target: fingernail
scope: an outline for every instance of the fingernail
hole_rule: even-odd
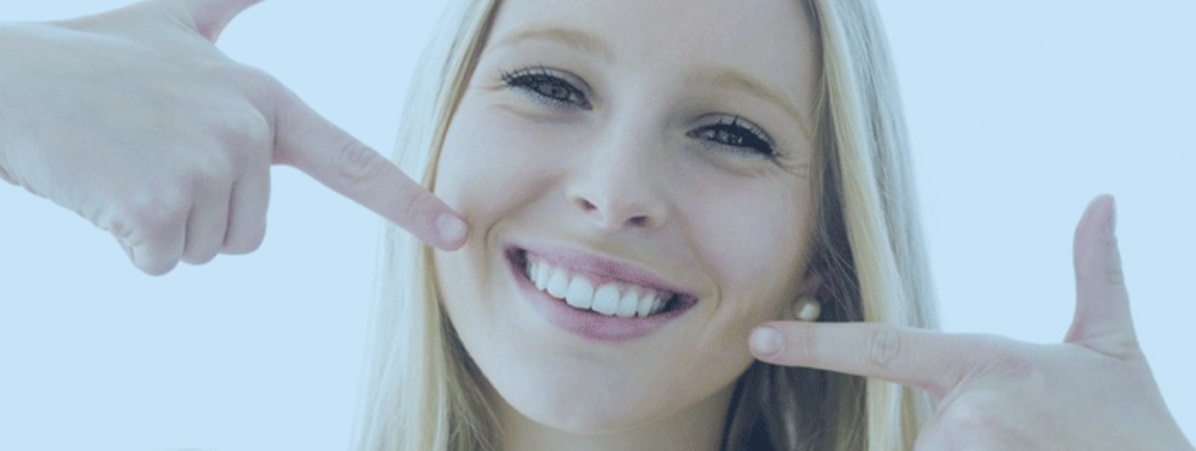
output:
[[[750,340],[750,344],[753,351],[758,355],[767,356],[779,352],[782,346],[782,336],[778,331],[770,327],[761,327],[753,331]]]
[[[467,232],[467,226],[462,220],[450,214],[444,213],[437,220],[436,225],[439,235],[443,243],[447,245],[454,245],[463,239]]]

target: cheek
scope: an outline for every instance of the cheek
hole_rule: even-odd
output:
[[[711,266],[705,270],[713,275],[719,288],[719,319],[732,322],[736,333],[745,333],[761,321],[782,318],[785,307],[800,286],[804,270],[803,260],[808,246],[808,216],[810,211],[804,185],[778,180],[743,184],[732,189],[708,187],[700,191],[706,201],[696,208],[704,210],[688,215],[697,234],[692,239],[698,242],[703,261]]]
[[[464,106],[450,126],[439,159],[435,192],[442,199],[474,223],[485,222],[517,201],[527,201],[524,197],[535,194],[538,186],[542,186],[541,171],[533,170],[529,150],[540,146],[515,124],[506,123],[468,111]]]
[[[505,274],[497,267],[501,250],[493,248],[491,238],[503,220],[535,201],[539,197],[538,187],[543,184],[536,171],[530,171],[524,156],[529,143],[519,129],[477,112],[477,107],[465,101],[446,133],[437,165],[434,193],[466,219],[471,229],[469,241],[456,252],[435,252],[436,271],[443,301],[453,322],[470,349],[496,340],[495,329],[484,325],[498,317],[496,300],[491,299],[486,288],[496,283],[495,274]]]

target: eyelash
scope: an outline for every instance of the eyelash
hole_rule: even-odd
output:
[[[567,79],[571,77],[542,66],[511,72],[503,71],[500,75],[501,80],[510,88],[522,91],[536,101],[555,108],[573,106],[589,111],[592,106],[585,92]],[[778,156],[772,141],[764,131],[755,125],[736,116],[723,116],[717,123],[701,127],[686,133],[689,138],[700,139],[730,149],[745,156],[766,158],[774,161]]]
[[[501,79],[510,88],[520,90],[531,96],[536,100],[549,106],[574,106],[587,110],[593,109],[585,92],[567,80],[568,77],[553,70],[543,67],[536,67],[515,72],[501,72]]]
[[[749,156],[753,156],[776,160],[778,156],[771,138],[765,132],[755,125],[736,116],[728,118],[724,116],[715,124],[701,127],[687,133],[690,138],[702,139],[715,144],[730,148],[735,152]]]

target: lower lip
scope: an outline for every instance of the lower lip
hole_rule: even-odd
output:
[[[531,303],[533,307],[559,328],[571,333],[590,340],[613,342],[622,342],[645,337],[657,331],[686,312],[692,305],[677,306],[668,311],[647,317],[633,317],[627,318],[605,315],[588,310],[582,310],[570,306],[564,301],[553,297],[537,289],[525,274],[523,265],[515,259],[507,259],[514,277],[520,289]]]

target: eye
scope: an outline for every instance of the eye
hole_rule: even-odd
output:
[[[700,127],[687,133],[689,137],[706,141],[715,146],[726,148],[730,151],[754,157],[772,159],[777,156],[774,145],[770,137],[761,129],[750,122],[743,120],[739,116],[729,117],[723,116],[717,123]]]
[[[578,83],[584,86],[584,82],[572,82],[576,77],[554,70],[542,67],[522,70],[513,73],[503,72],[501,76],[502,80],[510,88],[522,91],[537,101],[550,106],[573,106],[588,110],[592,107],[583,89],[579,88]]]

